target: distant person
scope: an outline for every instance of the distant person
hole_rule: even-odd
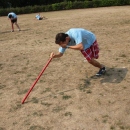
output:
[[[8,20],[9,18],[11,22],[12,32],[14,32],[14,25],[13,27],[14,23],[15,23],[15,24],[19,30],[20,32],[20,28],[18,24],[17,23],[17,16],[14,12],[10,12],[8,15]]]
[[[40,13],[38,14],[34,17],[38,20],[41,20],[46,17],[42,16],[40,16]]]
[[[52,52],[50,55],[51,58],[58,58],[62,56],[63,56],[64,53],[66,49],[79,50],[90,64],[94,66],[99,68],[99,71],[95,74],[98,76],[99,76],[103,75],[106,71],[105,66],[101,64],[97,61],[94,59],[98,59],[99,55],[98,56],[99,50],[99,49],[95,34],[89,31],[82,28],[73,28],[69,30],[65,33],[58,33],[55,38],[55,43],[59,45],[60,46],[59,50],[60,51],[56,54]],[[82,66],[81,67],[82,69]]]

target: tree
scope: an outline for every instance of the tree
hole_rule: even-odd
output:
[[[1,2],[0,7],[5,8],[6,8],[8,4],[7,5],[7,0],[1,0],[0,4]]]

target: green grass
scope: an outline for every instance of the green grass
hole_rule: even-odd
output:
[[[106,123],[107,121],[107,119],[103,119],[103,123]]]
[[[112,126],[111,125],[110,130],[116,130],[115,127],[116,126]]]
[[[17,104],[16,102],[13,106],[12,104],[11,107],[9,110],[9,112],[14,112],[22,107],[21,103],[19,101]]]
[[[19,95],[25,94],[28,90],[29,89],[24,89],[26,90],[20,90],[16,93]]]
[[[0,89],[2,89],[6,87],[7,86],[0,83]]]
[[[5,128],[1,127],[0,126],[0,130],[7,130]]]
[[[27,130],[45,130],[45,128],[40,126],[32,125],[34,126],[29,126],[31,127]]]
[[[63,100],[67,100],[71,98],[71,96],[67,95],[63,95],[62,98]]]
[[[93,92],[91,90],[87,90],[87,91],[85,92],[89,94]]]
[[[98,98],[98,104],[101,105],[101,102]]]
[[[71,112],[67,112],[63,115],[68,116],[72,116],[72,113]]]
[[[104,115],[103,117],[102,115],[103,121],[101,122],[106,123],[108,121],[109,117],[108,115]]]
[[[35,97],[33,97],[32,100],[33,103],[38,103],[39,102],[37,98]]]
[[[29,119],[25,120],[24,119],[23,125],[30,126],[30,124],[31,124]]]
[[[37,111],[32,114],[35,116],[43,116],[43,115],[42,111]]]
[[[86,89],[89,87],[86,85],[80,85],[78,89],[81,91],[86,92]]]
[[[125,54],[121,54],[120,57],[127,57]]]
[[[56,113],[57,113],[63,110],[63,107],[59,106],[55,106],[57,107],[54,107],[52,111]]]
[[[0,63],[0,70],[4,69],[3,68],[3,64]]]
[[[13,125],[17,125],[18,123],[17,122],[13,122]]]

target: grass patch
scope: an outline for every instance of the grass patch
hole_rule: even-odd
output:
[[[103,117],[102,115],[103,121],[103,123],[106,123],[108,120],[109,116],[108,115],[104,115]]]
[[[60,95],[64,95],[64,92],[60,92]]]
[[[52,105],[51,103],[43,102],[41,102],[41,104],[48,107]]]
[[[42,111],[37,111],[39,112],[34,112],[33,115],[36,116],[43,116]]]
[[[20,95],[24,94],[29,90],[27,89],[23,90],[19,90],[17,94]]]
[[[64,109],[60,106],[57,106],[53,108],[52,112],[58,113],[59,112],[63,110]]]
[[[120,57],[127,57],[125,54],[121,54]]]
[[[101,105],[101,102],[98,98],[98,104]]]
[[[45,130],[45,128],[41,126],[40,126],[32,125],[34,126],[29,126],[31,127],[27,130]]]
[[[3,68],[3,64],[0,64],[0,70],[4,69]]]
[[[42,94],[48,92],[52,91],[51,90],[51,88],[46,88],[40,93]]]
[[[28,119],[26,121],[25,119],[23,125],[29,126],[31,124]]]
[[[0,97],[2,94],[4,93],[0,93]]]
[[[0,89],[2,89],[6,87],[7,86],[0,83]]]
[[[71,98],[71,96],[65,95],[63,95],[62,98],[63,100],[67,100]]]
[[[23,106],[19,103],[14,104],[16,105],[11,105],[11,109],[10,107],[9,112],[14,112],[22,107]]]
[[[115,130],[115,126],[111,126],[110,129],[111,130]]]
[[[80,85],[78,89],[83,92],[86,92],[86,89],[89,87],[85,85]]]
[[[7,130],[5,128],[1,127],[0,126],[0,130]]]
[[[38,103],[39,102],[37,98],[35,97],[33,97],[32,100],[33,103]]]
[[[124,126],[122,122],[121,121],[120,119],[116,125],[122,130],[130,130],[130,126]]]
[[[93,92],[91,90],[87,90],[87,91],[85,92],[89,94]]]
[[[13,125],[19,124],[17,122],[13,122]]]
[[[71,112],[67,112],[63,115],[68,116],[72,116],[72,113]]]

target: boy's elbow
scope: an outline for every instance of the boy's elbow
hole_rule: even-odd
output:
[[[81,44],[80,46],[80,50],[83,50],[83,45]]]
[[[59,57],[62,57],[63,55],[63,53],[59,53]]]
[[[81,43],[77,45],[77,46],[79,50],[83,50],[83,44]]]
[[[79,50],[83,50],[83,46],[79,48],[81,49]]]

